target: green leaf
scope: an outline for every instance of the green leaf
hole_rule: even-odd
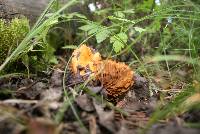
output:
[[[90,25],[86,25],[79,27],[79,29],[87,32],[88,31],[92,29],[93,27]]]
[[[96,36],[97,43],[100,43],[110,36],[110,31],[106,29],[102,30],[102,31],[97,33]]]
[[[139,32],[140,33],[145,32],[143,31],[147,31],[145,29],[138,27],[134,27],[135,31]]]
[[[88,32],[88,35],[96,34],[95,35],[97,42],[98,43],[100,43],[109,37],[111,32],[109,31],[111,30],[106,29],[102,26],[94,23],[90,23],[90,24],[85,25],[78,28],[84,31]]]
[[[110,42],[113,43],[113,48],[116,53],[120,52],[123,47],[124,49],[124,44],[126,44],[128,40],[128,38],[126,34],[122,32],[118,34],[113,36],[110,38]]]
[[[147,12],[151,11],[152,6],[154,2],[154,0],[144,0],[144,1],[140,3],[137,7],[139,9],[143,11],[143,12]]]
[[[99,31],[99,27],[95,26],[97,27],[94,27],[90,30],[88,31],[88,35],[91,35],[97,33]]]
[[[88,32],[88,35],[91,35],[97,33],[100,29],[101,27],[96,24],[94,24],[90,23],[90,24],[85,25],[78,28],[86,32]]]
[[[125,33],[122,32],[118,34],[117,35],[121,41],[124,41],[122,42],[127,43],[128,37]]]
[[[58,61],[56,57],[54,56],[52,56],[50,60],[49,58],[49,62],[54,64],[58,64]]]
[[[123,47],[124,49],[124,44],[118,41],[115,41],[113,44],[113,48],[116,53],[120,52]]]
[[[125,15],[122,11],[118,11],[114,13],[115,16],[121,18],[125,18]]]
[[[56,52],[55,48],[54,48],[51,46],[47,44],[46,45],[44,49],[44,57],[45,61],[46,61],[53,64],[58,64],[58,62],[55,55],[54,54],[55,50]]]
[[[128,39],[127,35],[124,33],[122,32],[116,35],[112,36],[110,42],[113,43],[116,41],[122,42],[123,44],[123,42],[126,43]]]

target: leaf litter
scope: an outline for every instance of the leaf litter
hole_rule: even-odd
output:
[[[93,93],[97,95],[100,99],[97,99],[86,92],[82,90],[78,91],[73,91],[77,93],[72,98],[72,103],[79,117],[87,130],[80,126],[79,122],[75,116],[71,106],[64,111],[64,116],[59,124],[54,121],[54,118],[58,111],[63,105],[63,85],[62,81],[63,75],[63,71],[55,68],[48,77],[42,78],[33,77],[29,78],[24,77],[16,78],[17,77],[1,80],[0,91],[7,89],[10,95],[6,97],[0,97],[0,132],[5,134],[24,133],[32,134],[36,133],[41,134],[55,134],[59,133],[63,134],[68,133],[74,134],[83,133],[99,134],[106,133],[115,133],[119,134],[128,133],[139,133],[141,129],[145,128],[149,120],[151,115],[155,110],[156,106],[159,105],[160,94],[158,93],[151,97],[148,93],[149,87],[149,82],[144,77],[138,76],[136,78],[141,80],[136,82],[134,87],[126,95],[123,99],[123,104],[118,106],[125,112],[129,114],[125,115],[119,111],[113,109],[106,104],[106,100],[104,100],[101,93],[93,87],[89,87]],[[198,122],[199,120],[199,111],[194,111],[192,112],[188,112],[179,117],[173,118],[168,120],[164,120],[153,125],[147,132],[148,134],[183,133],[190,133],[195,134],[199,133],[199,129],[193,128],[188,128],[183,125],[183,121]],[[69,95],[75,94],[72,91],[75,87],[71,85],[71,90],[67,86],[67,91]],[[173,87],[178,88],[183,86],[174,85]],[[71,78],[70,73],[67,77]]]

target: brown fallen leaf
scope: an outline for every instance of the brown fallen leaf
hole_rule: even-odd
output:
[[[41,99],[43,100],[54,101],[58,101],[62,96],[62,91],[63,93],[62,86],[62,79],[63,73],[57,70],[53,70],[55,71],[53,72],[51,77],[49,89],[45,90],[41,93]]]
[[[117,127],[114,121],[114,110],[105,111],[103,106],[100,104],[94,99],[93,98],[93,103],[94,105],[99,118],[99,122],[101,126],[102,126],[108,130],[113,133],[116,133],[117,131]]]
[[[28,134],[58,134],[58,132],[56,128],[56,126],[53,122],[48,119],[40,118],[33,118],[35,119],[31,119],[28,125]]]
[[[91,112],[95,110],[93,105],[92,101],[87,94],[82,94],[84,95],[79,95],[75,100],[75,101],[80,108],[85,111],[90,112]]]

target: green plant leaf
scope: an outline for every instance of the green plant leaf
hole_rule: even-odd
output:
[[[44,49],[44,57],[45,61],[46,61],[53,64],[58,64],[58,60],[57,60],[55,55],[54,54],[55,50],[56,52],[55,48],[51,47],[50,45],[46,44],[46,47]]]
[[[110,36],[110,34],[111,32],[107,29],[100,25],[94,23],[90,23],[90,24],[85,25],[78,28],[89,33],[87,34],[90,35],[95,34],[95,36],[98,44],[99,43],[100,43]]]
[[[91,30],[88,31],[88,35],[91,35],[96,33],[100,30],[98,26],[94,26]]]
[[[115,16],[121,18],[125,18],[125,15],[122,11],[118,11],[114,13]]]
[[[79,29],[87,32],[88,31],[92,29],[93,27],[90,25],[86,25],[79,27]]]
[[[96,36],[97,43],[100,43],[110,36],[110,31],[106,29],[102,30],[102,31],[97,33]]]
[[[140,33],[141,33],[145,31],[146,31],[146,30],[140,27],[134,27],[135,31],[139,32]]]
[[[124,44],[118,41],[115,41],[113,44],[113,48],[116,53],[120,52],[123,47],[124,49]]]
[[[101,30],[101,27],[96,24],[91,23],[80,27],[79,28],[79,29],[84,31],[89,33],[87,34],[89,35],[93,35],[91,34],[99,33],[97,32]]]
[[[126,44],[128,39],[127,35],[124,33],[122,32],[118,34],[113,36],[110,38],[110,42],[113,43],[113,48],[116,53],[120,52],[122,49],[123,47],[124,49],[124,44]]]
[[[91,31],[91,30],[99,28],[97,26],[97,25],[91,23],[80,27],[79,28],[79,29],[84,31],[87,32]]]
[[[118,34],[118,36],[120,39],[121,40],[125,43],[127,43],[128,37],[125,33],[122,32]]]

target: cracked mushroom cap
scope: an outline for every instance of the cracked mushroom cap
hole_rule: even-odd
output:
[[[101,56],[99,52],[95,52],[95,50],[83,44],[84,45],[82,45],[72,53],[71,68],[72,72],[76,75],[76,74],[80,73],[81,76],[83,76],[88,72],[92,72],[96,71],[96,66],[94,66],[94,63],[97,62],[101,61]]]
[[[104,95],[106,95],[108,100],[115,100],[113,101],[119,100],[119,97],[125,95],[125,93],[131,88],[134,83],[134,73],[129,66],[121,62],[117,62],[112,60],[102,60],[100,55],[97,51],[96,53],[92,48],[85,46],[87,45],[81,45],[80,47],[73,52],[72,56],[71,65],[71,69],[74,75],[79,75],[83,76],[87,74],[89,72],[93,72],[89,74],[91,75],[91,74],[95,76],[95,80],[100,82],[104,89],[103,90]]]
[[[103,86],[105,90],[105,94],[109,97],[116,98],[120,96],[122,96],[133,86],[134,82],[134,73],[129,66],[121,62],[117,62],[112,60],[103,60],[99,65],[98,63],[97,67],[98,72],[95,74],[97,74],[97,78],[101,83]]]

